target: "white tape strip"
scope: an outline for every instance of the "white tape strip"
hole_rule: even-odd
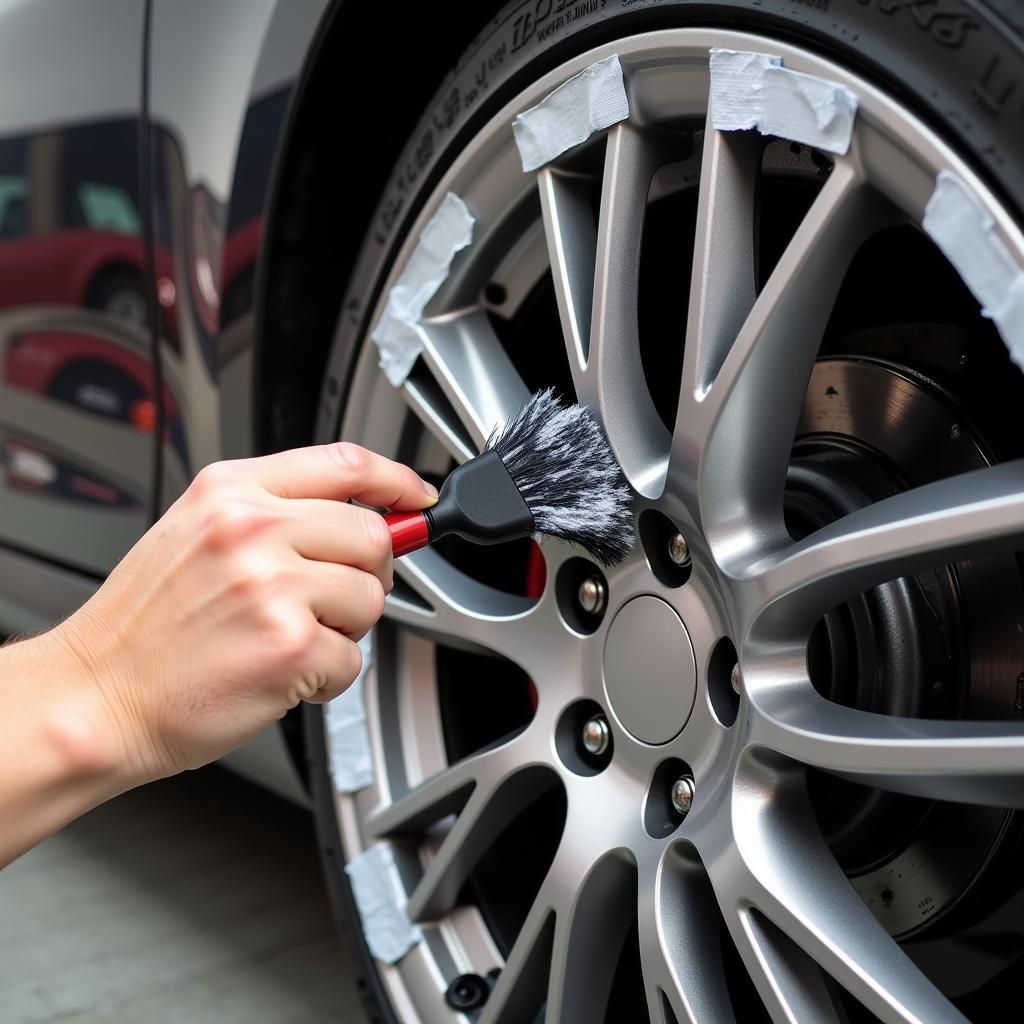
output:
[[[366,719],[364,696],[364,681],[373,661],[373,635],[370,631],[359,643],[363,658],[360,672],[348,689],[325,705],[324,711],[328,744],[330,770],[336,791],[348,794],[356,792],[372,783],[374,777],[372,756]]]
[[[411,923],[406,908],[406,899],[397,870],[392,849],[389,845],[381,843],[370,847],[347,864],[345,869],[349,879],[369,950],[374,957],[385,963],[395,963],[423,938],[419,928]]]
[[[471,242],[474,219],[464,201],[450,191],[423,230],[406,266],[390,291],[384,312],[371,335],[380,352],[380,365],[391,384],[399,388],[406,379],[422,349],[418,325],[426,306],[448,276],[454,256]]]
[[[1015,363],[1024,370],[1024,268],[1019,266],[997,233],[992,218],[966,182],[951,172],[941,171],[937,177],[934,191],[926,207],[922,226],[953,265],[982,307],[983,315],[993,320]]]
[[[845,154],[849,149],[858,102],[857,96],[843,86],[812,75],[784,68],[781,56],[713,48],[710,53],[712,125],[715,129],[724,131],[756,129],[762,134],[777,136],[838,154]]]
[[[613,55],[591,65],[565,82],[535,106],[519,114],[513,121],[512,127],[524,171],[535,170],[587,139],[595,132],[606,128],[629,117],[629,106],[624,84],[622,68],[618,55]]]

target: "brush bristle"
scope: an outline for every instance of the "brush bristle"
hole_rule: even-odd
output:
[[[632,548],[634,537],[630,492],[602,429],[589,410],[578,405],[566,406],[556,397],[552,389],[537,392],[514,418],[491,435],[485,447],[497,451],[534,517],[537,532],[558,537],[580,546],[608,567],[622,561]]]

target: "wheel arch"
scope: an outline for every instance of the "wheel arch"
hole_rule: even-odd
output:
[[[416,96],[433,96],[478,31],[479,17],[500,10],[505,0],[487,0],[471,18],[441,16],[429,5],[410,5],[399,13],[385,5],[370,5],[341,0],[325,16],[320,36],[297,86],[279,152],[270,195],[263,256],[258,270],[253,399],[253,437],[256,452],[263,453],[312,442],[329,349],[349,276],[383,191],[423,111],[419,102],[409,102],[408,81],[417,79]],[[379,51],[368,56],[360,41],[386,39],[389,74],[381,74]]]

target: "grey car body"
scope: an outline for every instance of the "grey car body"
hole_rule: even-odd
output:
[[[0,6],[0,53],[6,81],[19,83],[0,100],[2,236],[0,302],[0,436],[0,628],[6,635],[35,629],[74,609],[206,462],[254,454],[254,280],[264,247],[271,169],[284,132],[286,111],[328,6],[325,0],[196,3],[45,0]],[[230,765],[297,799],[304,798],[281,731],[276,728],[227,760]],[[22,277],[6,268],[22,265]]]

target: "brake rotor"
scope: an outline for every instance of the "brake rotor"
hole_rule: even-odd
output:
[[[815,632],[809,652],[812,680],[826,698],[861,710],[923,718],[1005,718],[1019,715],[1017,678],[1024,661],[1024,640],[1015,615],[1024,595],[1016,557],[1007,554],[968,561],[886,584],[827,614]],[[792,533],[802,536],[862,506],[903,490],[991,464],[985,443],[949,395],[927,378],[878,360],[832,358],[815,364],[801,415],[787,487],[787,522]],[[890,933],[901,938],[923,936],[979,882],[1013,816],[998,808],[928,801],[870,789],[811,772],[808,785],[827,841],[858,892]]]

